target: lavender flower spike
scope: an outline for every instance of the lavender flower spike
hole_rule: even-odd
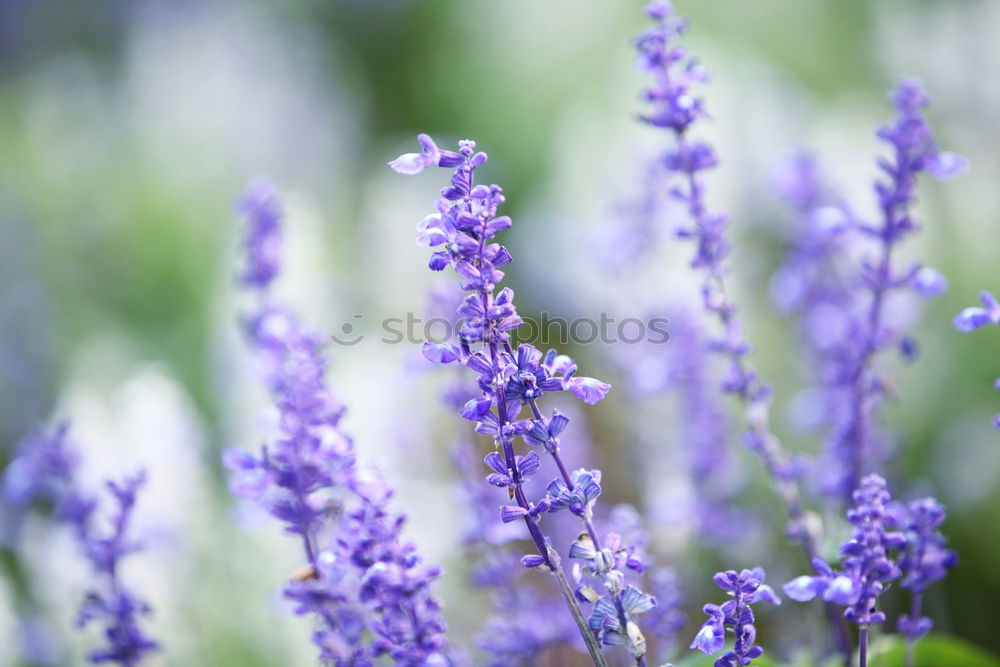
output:
[[[872,414],[882,395],[885,383],[873,366],[876,356],[882,351],[902,343],[904,351],[909,344],[887,321],[886,304],[891,294],[904,290],[912,290],[921,296],[930,297],[941,293],[947,286],[943,277],[934,270],[916,265],[903,269],[892,259],[901,243],[918,229],[911,210],[916,201],[916,188],[919,174],[926,173],[938,179],[950,178],[965,169],[965,160],[956,155],[939,151],[923,112],[929,98],[918,80],[908,79],[901,82],[890,98],[898,115],[891,124],[879,129],[877,136],[891,146],[892,158],[879,160],[878,165],[885,176],[874,185],[881,216],[878,224],[858,223],[858,230],[878,243],[877,260],[863,263],[860,277],[866,301],[862,316],[852,322],[848,345],[841,351],[841,366],[835,374],[846,397],[846,417],[836,426],[831,447],[838,455],[841,478],[838,487],[842,497],[847,497],[858,484],[865,469],[870,449]]]
[[[39,500],[54,506],[54,517],[72,529],[81,550],[96,576],[96,583],[87,593],[77,615],[78,628],[100,621],[104,627],[105,646],[89,653],[88,661],[92,663],[114,663],[127,667],[138,665],[146,654],[158,648],[158,644],[146,635],[139,624],[140,617],[151,613],[151,608],[126,585],[121,576],[121,562],[128,555],[141,549],[141,545],[129,538],[129,528],[139,490],[147,479],[143,470],[119,483],[108,481],[107,488],[115,503],[115,510],[109,517],[110,532],[103,533],[96,518],[99,500],[81,491],[77,482],[78,455],[68,444],[68,426],[61,424],[49,431],[39,431],[25,439],[18,447],[19,454],[6,470],[4,476],[4,495],[15,506],[25,508]]]
[[[910,613],[899,617],[898,630],[907,637],[907,665],[913,665],[916,642],[933,629],[932,619],[922,615],[923,593],[928,587],[946,576],[947,570],[957,566],[957,556],[955,552],[947,548],[947,542],[938,529],[945,519],[945,508],[933,498],[922,498],[897,509],[900,525],[903,529],[906,541],[904,552],[899,559],[899,566],[902,573],[901,586],[911,591],[912,595]]]
[[[460,362],[477,374],[479,395],[470,397],[460,414],[476,424],[476,432],[492,437],[498,450],[486,456],[487,483],[507,490],[508,503],[500,509],[502,522],[523,521],[538,553],[524,556],[522,565],[551,571],[596,665],[605,664],[599,643],[625,646],[638,665],[645,665],[645,640],[635,618],[655,605],[653,598],[625,583],[626,560],[618,555],[628,551],[603,544],[593,525],[593,506],[601,492],[600,471],[582,469],[570,473],[559,454],[559,437],[570,421],[557,411],[545,417],[539,402],[545,393],[568,390],[589,405],[604,399],[611,387],[597,379],[577,376],[573,360],[552,350],[545,354],[526,344],[513,348],[509,332],[521,325],[511,288],[495,289],[504,276],[500,268],[513,261],[507,249],[493,240],[499,232],[511,227],[511,218],[497,215],[498,208],[505,200],[500,186],[475,185],[475,170],[487,161],[487,154],[475,150],[475,141],[459,141],[459,152],[439,149],[427,136],[418,137],[425,153],[404,155],[389,164],[397,172],[409,175],[430,166],[456,168],[450,182],[436,202],[436,211],[417,225],[417,243],[435,248],[428,267],[439,272],[450,265],[462,279],[461,286],[468,294],[456,312],[463,318],[458,329],[459,343],[424,343],[424,357],[435,363]],[[567,510],[581,521],[586,533],[572,546],[569,557],[581,560],[588,574],[602,581],[606,593],[598,594],[592,589],[574,595],[555,551],[540,526],[542,514]],[[537,453],[515,454],[515,438],[543,449],[555,463],[561,475],[547,486],[547,495],[531,503],[525,493],[524,482],[540,468]],[[594,604],[589,620],[584,618],[577,597]],[[527,407],[530,418],[520,418]]]
[[[970,307],[963,310],[954,320],[955,328],[963,332],[969,332],[987,325],[1000,325],[1000,304],[991,292],[983,291],[980,296],[984,307]],[[1000,429],[1000,413],[994,416],[994,425]],[[1000,377],[995,382],[996,389],[1000,392]]]
[[[352,442],[339,425],[345,408],[326,384],[326,360],[322,352],[323,337],[305,330],[292,314],[272,304],[268,289],[280,270],[280,208],[273,185],[254,183],[242,201],[247,220],[246,242],[247,262],[240,281],[256,293],[258,307],[244,322],[246,336],[253,347],[280,416],[280,435],[256,456],[242,449],[227,450],[222,461],[231,472],[230,487],[235,496],[259,503],[301,541],[306,565],[289,580],[283,594],[296,605],[295,613],[313,615],[319,622],[313,638],[321,660],[338,665],[367,665],[385,655],[397,664],[415,667],[447,664],[444,620],[430,586],[440,573],[439,568],[422,566],[414,546],[400,540],[405,518],[390,511],[391,491],[377,473],[358,469]]]
[[[732,650],[728,651],[715,661],[715,667],[746,667],[763,654],[765,649],[755,644],[756,636],[755,620],[751,605],[761,600],[780,606],[781,600],[771,587],[764,584],[765,574],[762,568],[758,567],[751,570],[717,572],[712,580],[732,598],[721,605],[707,604],[702,608],[709,617],[698,632],[690,647],[709,655],[717,653],[724,647],[726,629],[735,633],[735,642]]]
[[[641,118],[650,125],[668,130],[674,137],[674,146],[663,158],[665,169],[680,181],[669,193],[686,208],[690,225],[678,232],[679,237],[692,240],[696,249],[691,265],[703,276],[701,290],[703,307],[719,324],[722,332],[709,348],[725,357],[730,365],[722,389],[736,396],[744,406],[748,420],[747,445],[760,456],[789,517],[787,534],[800,543],[810,560],[817,556],[816,537],[804,509],[794,471],[769,423],[770,392],[746,360],[751,347],[743,335],[736,306],[728,296],[725,278],[729,270],[725,260],[730,248],[725,233],[729,217],[710,211],[705,200],[705,187],[701,173],[718,165],[714,150],[707,142],[690,139],[690,128],[706,114],[702,102],[690,91],[693,85],[707,81],[705,70],[680,47],[672,44],[686,29],[687,21],[676,15],[670,2],[658,0],[647,7],[647,14],[657,22],[638,38],[639,66],[653,77],[652,85],[644,92],[653,110]],[[849,648],[846,631],[834,608],[828,608],[827,613],[841,652],[849,659]]]
[[[875,609],[877,600],[889,582],[899,578],[901,572],[893,553],[906,546],[906,539],[902,533],[890,529],[896,528],[897,518],[887,507],[890,497],[885,480],[877,475],[868,475],[854,494],[855,505],[847,513],[847,517],[854,527],[851,539],[841,546],[841,571],[836,571],[820,558],[813,560],[817,575],[799,577],[785,584],[784,591],[791,598],[798,601],[807,601],[819,596],[829,602],[845,607],[844,617],[859,626],[860,667],[866,667],[867,646],[869,626],[885,622],[885,614]]]

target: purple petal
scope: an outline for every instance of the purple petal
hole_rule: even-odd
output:
[[[460,349],[453,345],[446,343],[434,343],[427,341],[422,345],[422,353],[425,358],[433,363],[447,364],[455,361],[459,359],[461,355]]]
[[[948,283],[945,277],[939,272],[933,268],[923,267],[915,276],[912,285],[919,295],[925,298],[931,298],[939,295],[945,292],[948,288]]]
[[[956,329],[962,332],[969,332],[991,323],[989,314],[985,309],[977,307],[970,307],[965,309],[954,319],[953,324]]]
[[[398,173],[405,175],[414,175],[423,171],[430,163],[427,156],[422,153],[405,153],[387,164],[388,166]]]
[[[935,178],[939,180],[946,180],[954,177],[964,172],[968,167],[968,161],[961,155],[951,152],[941,152],[936,155],[930,161],[927,166],[927,172]]]
[[[520,563],[527,568],[533,568],[541,566],[545,563],[545,560],[541,555],[529,554],[522,557]]]
[[[526,516],[529,511],[519,506],[503,506],[500,508],[501,514],[501,519],[503,523],[509,523]]]
[[[724,628],[710,621],[704,624],[697,634],[689,648],[693,649],[697,649],[706,654],[710,655],[718,652],[724,645]]]
[[[825,581],[818,577],[814,577],[803,575],[788,582],[782,587],[787,596],[796,601],[803,602],[811,600],[817,596],[825,587]]]
[[[568,387],[574,395],[582,400],[589,405],[593,405],[604,399],[611,388],[611,385],[600,381],[594,378],[574,376],[567,383]]]

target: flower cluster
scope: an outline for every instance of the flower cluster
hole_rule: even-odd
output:
[[[738,508],[735,498],[740,482],[738,463],[731,455],[729,445],[731,421],[725,410],[718,393],[713,391],[713,382],[704,332],[694,325],[679,321],[674,327],[672,342],[676,345],[671,357],[671,382],[679,397],[681,422],[679,428],[684,446],[692,492],[692,507],[697,535],[712,543],[724,545],[746,533],[752,521],[747,513]]]
[[[296,613],[314,615],[320,622],[313,638],[322,659],[337,664],[363,664],[383,654],[404,665],[446,664],[444,626],[439,604],[429,588],[440,572],[436,567],[422,566],[414,546],[400,540],[405,518],[389,510],[390,490],[376,473],[358,469],[353,444],[339,425],[345,408],[328,387],[322,337],[304,330],[292,314],[272,304],[267,290],[279,271],[280,207],[273,187],[265,183],[254,184],[242,201],[247,220],[246,245],[248,262],[241,281],[258,295],[258,308],[244,321],[246,335],[254,350],[279,414],[279,435],[257,455],[236,448],[225,451],[224,462],[231,472],[230,487],[235,496],[259,503],[301,540],[306,561],[305,569],[291,578],[283,594],[296,604]]]
[[[129,537],[129,529],[139,490],[146,481],[145,471],[141,471],[121,482],[107,481],[107,487],[115,508],[108,516],[109,531],[105,532],[98,517],[99,499],[81,490],[77,482],[78,456],[68,443],[68,426],[62,423],[50,431],[40,430],[26,438],[18,447],[18,454],[4,473],[4,497],[14,506],[25,508],[39,501],[53,508],[55,518],[70,527],[96,578],[96,582],[86,595],[77,615],[77,626],[82,627],[96,622],[104,626],[105,645],[87,655],[91,663],[114,663],[128,667],[137,666],[148,653],[157,649],[159,644],[145,634],[139,624],[140,618],[150,613],[152,608],[122,582],[121,567],[124,557],[141,549],[141,545]]]
[[[568,418],[556,411],[545,417],[538,403],[545,393],[568,390],[589,405],[604,399],[611,386],[593,378],[577,376],[574,360],[553,350],[544,354],[529,344],[513,347],[509,333],[521,325],[511,288],[496,289],[505,274],[499,269],[513,261],[508,250],[494,240],[498,232],[511,227],[511,218],[496,214],[505,200],[500,186],[475,185],[475,170],[487,162],[487,154],[477,151],[473,141],[460,141],[458,152],[440,149],[428,135],[418,136],[423,152],[404,154],[389,164],[398,173],[415,174],[430,166],[454,168],[453,177],[436,202],[436,212],[424,218],[417,226],[417,243],[435,248],[428,265],[435,272],[451,266],[461,279],[460,287],[468,293],[456,312],[463,318],[458,328],[459,342],[424,343],[424,357],[435,363],[459,362],[476,373],[479,395],[470,398],[460,411],[463,417],[476,423],[476,432],[493,438],[497,449],[486,457],[489,484],[506,489],[513,504],[502,505],[499,516],[503,522],[523,521],[538,552],[521,558],[523,566],[550,569],[561,587],[567,586],[557,555],[540,526],[542,515],[566,510],[580,519],[587,533],[572,546],[569,557],[582,560],[588,573],[600,579],[606,591],[598,596],[578,596],[595,604],[590,619],[584,622],[576,596],[563,592],[592,657],[599,662],[599,649],[593,643],[594,633],[604,644],[624,644],[640,665],[644,661],[645,641],[635,620],[637,615],[651,608],[656,602],[636,588],[624,584],[624,545],[603,545],[593,525],[593,505],[601,491],[599,471],[582,469],[569,473],[559,453],[559,437],[568,424]],[[538,501],[529,502],[523,484],[540,469],[540,457],[533,451],[523,455],[515,454],[516,438],[547,452],[561,473]],[[520,417],[526,408],[531,418]]]
[[[717,572],[713,578],[714,583],[732,598],[720,605],[706,604],[703,609],[708,618],[698,632],[690,647],[709,655],[716,654],[724,648],[726,630],[732,631],[735,636],[734,646],[714,662],[715,667],[746,667],[765,652],[763,647],[755,644],[756,638],[755,618],[751,605],[761,601],[766,601],[776,605],[781,605],[781,599],[770,586],[764,584],[765,574],[762,568],[758,567],[751,570]]]
[[[686,28],[686,21],[676,16],[669,0],[658,0],[647,7],[647,13],[655,22],[638,40],[640,67],[652,75],[653,82],[644,95],[653,108],[642,120],[653,126],[671,131],[675,145],[663,156],[664,169],[678,181],[669,191],[670,196],[684,208],[688,224],[678,229],[678,236],[694,243],[695,251],[690,266],[702,275],[700,292],[704,311],[719,324],[720,334],[707,347],[725,359],[728,365],[721,387],[723,391],[736,396],[744,406],[748,422],[744,443],[759,455],[788,514],[787,534],[801,544],[810,560],[817,555],[815,527],[803,505],[796,477],[799,470],[787,456],[769,424],[771,392],[747,360],[751,347],[743,333],[736,305],[731,301],[725,284],[729,269],[726,260],[730,246],[725,234],[729,216],[709,210],[706,200],[706,189],[702,174],[718,165],[714,150],[708,143],[690,138],[692,126],[706,115],[703,103],[695,97],[691,87],[708,80],[704,70],[683,48],[673,43]],[[846,631],[834,608],[828,605],[827,616],[836,634],[840,651],[846,655],[849,651]]]
[[[992,293],[984,291],[980,294],[983,307],[968,307],[953,319],[955,328],[963,332],[969,332],[987,325],[1000,325],[1000,304]],[[1000,428],[1000,414],[996,414],[993,420],[995,427]],[[1000,392],[1000,377],[995,382],[996,389]]]
[[[897,346],[906,358],[915,356],[916,344],[889,320],[886,306],[892,296],[905,290],[926,298],[936,296],[948,288],[945,279],[936,270],[916,264],[901,269],[893,259],[899,245],[917,231],[918,225],[911,212],[916,200],[917,179],[922,172],[943,180],[955,175],[964,168],[964,160],[953,154],[939,151],[923,112],[929,100],[919,81],[908,79],[901,83],[890,98],[898,116],[878,131],[878,137],[890,145],[892,158],[879,160],[878,165],[884,176],[874,184],[881,220],[876,224],[858,220],[853,222],[852,230],[876,245],[876,258],[864,258],[858,270],[849,275],[847,286],[853,300],[842,319],[843,335],[827,357],[832,362],[826,373],[827,390],[840,399],[840,416],[830,427],[826,468],[832,476],[827,485],[831,494],[845,499],[857,485],[876,448],[878,430],[873,425],[873,414],[888,384],[873,366],[876,356],[884,350]]]
[[[725,236],[729,216],[710,211],[705,200],[705,188],[701,173],[718,165],[714,150],[706,142],[690,139],[690,130],[696,121],[706,115],[702,102],[693,96],[691,86],[708,80],[698,62],[673,42],[684,30],[687,21],[675,15],[669,2],[662,0],[647,6],[647,14],[657,22],[638,39],[639,65],[653,76],[654,82],[645,95],[653,110],[642,119],[653,126],[670,130],[675,138],[674,147],[665,154],[663,163],[667,172],[677,177],[679,184],[670,189],[670,195],[685,208],[689,225],[678,230],[678,235],[694,242],[696,250],[691,265],[702,274],[701,295],[704,309],[721,326],[721,334],[708,342],[708,348],[728,360],[728,369],[722,383],[722,390],[737,396],[745,404],[750,425],[745,444],[761,455],[789,514],[788,534],[804,544],[811,557],[815,552],[814,537],[809,531],[794,477],[795,469],[787,459],[768,424],[770,391],[745,359],[752,348],[743,335],[736,307],[728,297],[725,282],[729,244]]]
[[[854,505],[847,513],[847,518],[854,525],[852,537],[841,546],[841,570],[836,571],[821,559],[813,560],[817,575],[799,577],[784,585],[785,593],[794,600],[807,601],[820,596],[845,608],[844,617],[860,626],[883,623],[886,615],[876,609],[876,603],[887,583],[900,577],[901,572],[893,553],[906,545],[906,539],[902,533],[891,529],[898,527],[897,518],[887,508],[890,498],[885,480],[877,475],[870,475],[864,479],[861,486],[854,494]]]
[[[945,508],[933,498],[922,498],[896,508],[898,525],[904,533],[906,544],[898,562],[902,575],[901,586],[912,592],[911,612],[900,617],[898,623],[899,630],[911,641],[915,641],[928,633],[933,627],[932,619],[922,615],[922,595],[929,586],[945,577],[948,570],[958,565],[956,552],[947,548],[947,543],[939,529],[945,518]]]
[[[527,662],[543,653],[548,648],[571,642],[577,631],[571,619],[560,610],[563,604],[557,596],[533,586],[522,577],[523,569],[509,567],[516,558],[513,542],[521,534],[516,525],[496,522],[496,498],[490,487],[481,483],[479,474],[481,462],[475,451],[475,442],[464,438],[457,446],[453,456],[456,468],[460,475],[461,493],[466,519],[463,541],[470,560],[475,563],[469,580],[473,587],[490,591],[491,614],[483,621],[475,643],[484,653],[491,667]]]

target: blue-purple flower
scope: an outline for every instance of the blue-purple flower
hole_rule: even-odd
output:
[[[764,653],[763,647],[755,644],[756,636],[755,620],[752,605],[762,600],[777,605],[781,605],[781,599],[770,586],[764,584],[765,574],[762,568],[758,567],[751,570],[717,572],[713,577],[713,582],[731,598],[721,605],[707,604],[702,608],[708,617],[699,630],[689,647],[710,655],[716,654],[724,648],[727,629],[735,635],[734,647],[722,655],[714,663],[716,667],[744,667]]]
[[[99,623],[103,629],[104,645],[86,656],[91,663],[114,663],[127,667],[138,665],[148,653],[158,649],[158,643],[150,638],[140,625],[140,620],[151,613],[151,607],[121,579],[121,561],[128,555],[141,550],[141,544],[130,536],[130,526],[139,491],[147,480],[143,470],[121,482],[107,481],[106,487],[114,506],[104,521],[97,517],[105,507],[98,498],[81,490],[77,478],[79,457],[68,441],[68,425],[62,423],[49,430],[40,429],[23,440],[17,448],[18,454],[4,472],[3,485],[5,498],[11,505],[24,509],[38,501],[51,505],[56,519],[64,523],[72,530],[82,553],[89,563],[94,579],[78,611],[76,620],[78,627]]]
[[[581,519],[596,553],[604,552],[592,521],[591,505],[600,492],[599,471],[579,471],[571,475],[561,458],[557,439],[569,420],[555,412],[551,419],[542,413],[539,403],[545,393],[567,390],[589,405],[605,398],[611,386],[594,378],[577,376],[573,360],[552,350],[543,355],[530,344],[513,345],[510,333],[524,323],[516,310],[513,290],[498,287],[505,274],[499,269],[513,261],[508,250],[494,240],[498,233],[512,226],[511,219],[497,212],[506,199],[500,186],[475,184],[476,170],[488,160],[471,140],[460,141],[458,152],[441,151],[428,136],[419,136],[424,152],[407,154],[388,164],[400,174],[415,174],[430,166],[454,168],[451,180],[435,203],[435,211],[417,224],[417,243],[435,248],[428,265],[435,272],[451,265],[467,295],[456,311],[460,318],[457,342],[424,343],[424,356],[437,364],[459,362],[476,373],[479,395],[470,397],[460,411],[463,417],[476,422],[476,432],[493,438],[497,450],[484,460],[491,470],[486,481],[507,490],[509,501],[500,508],[502,522],[523,521],[538,553],[524,556],[521,561],[525,567],[551,570],[596,664],[603,664],[599,646],[594,640],[594,616],[586,623],[570,590],[557,557],[539,523],[547,512],[568,508]],[[623,584],[614,561],[593,571],[606,579],[609,595],[586,601],[613,607],[618,626],[600,621],[599,642],[626,645],[638,664],[642,664],[646,643],[633,618],[646,609]],[[528,499],[523,482],[538,469],[537,458],[520,457],[514,452],[517,437],[532,445],[542,445],[561,473],[549,486],[549,493],[534,503]]]
[[[904,535],[894,529],[898,527],[895,515],[887,507],[890,497],[885,480],[877,475],[868,475],[854,495],[854,505],[847,513],[847,518],[854,526],[851,539],[842,544],[840,570],[835,570],[819,558],[812,561],[817,574],[798,577],[785,584],[784,591],[791,598],[798,601],[808,601],[818,596],[845,608],[844,617],[859,626],[883,623],[886,615],[876,608],[877,600],[889,582],[899,578],[901,573],[895,555],[906,543]]]
[[[954,320],[955,328],[963,332],[969,332],[987,325],[1000,325],[1000,304],[991,292],[984,291],[980,294],[983,307],[970,307],[963,310]],[[996,427],[1000,429],[1000,414],[996,414],[993,421]],[[996,389],[1000,392],[1000,377],[995,382]]]
[[[283,594],[295,603],[295,613],[313,615],[319,622],[312,638],[322,660],[338,664],[367,664],[383,655],[402,665],[445,665],[445,625],[431,587],[441,570],[422,564],[414,546],[400,537],[406,519],[389,508],[392,492],[377,473],[358,468],[352,442],[339,425],[345,408],[327,385],[323,337],[305,330],[293,314],[272,303],[268,289],[280,269],[280,257],[262,249],[279,247],[280,235],[280,209],[273,186],[256,182],[245,196],[247,266],[242,283],[257,294],[257,307],[243,322],[246,337],[253,347],[279,415],[279,435],[256,455],[244,450],[228,449],[222,459],[231,474],[230,487],[235,496],[260,504],[301,541],[306,564],[303,572],[291,578]]]
[[[898,523],[905,537],[905,545],[898,562],[902,575],[901,586],[912,593],[912,602],[910,611],[899,618],[897,629],[911,641],[915,641],[927,634],[933,628],[933,621],[928,617],[922,615],[922,595],[929,586],[945,577],[948,570],[957,566],[957,554],[947,547],[947,542],[939,529],[945,518],[945,508],[933,498],[922,498],[896,508]]]

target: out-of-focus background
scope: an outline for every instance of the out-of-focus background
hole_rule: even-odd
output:
[[[441,379],[423,371],[418,345],[387,345],[376,340],[379,320],[424,310],[431,281],[425,250],[412,245],[413,227],[429,210],[444,173],[404,179],[386,169],[386,160],[416,148],[415,133],[430,132],[443,146],[469,136],[492,156],[485,173],[505,188],[515,226],[505,237],[516,259],[508,274],[524,311],[588,317],[611,307],[623,318],[681,300],[694,289],[681,252],[665,249],[648,275],[626,289],[602,276],[594,241],[642,186],[644,166],[668,140],[636,122],[642,76],[634,71],[632,38],[647,24],[639,3],[555,0],[335,0],[331,2],[0,1],[0,462],[19,438],[52,415],[71,420],[92,480],[147,465],[151,488],[139,505],[139,525],[149,549],[129,570],[158,609],[149,627],[167,648],[152,665],[312,665],[308,622],[292,617],[277,591],[296,563],[293,547],[273,523],[232,505],[218,455],[226,445],[257,446],[261,397],[235,326],[241,302],[234,286],[239,228],[233,202],[252,176],[269,176],[284,194],[289,240],[282,294],[316,329],[333,333],[348,321],[367,337],[358,346],[332,346],[332,380],[351,410],[347,423],[365,460],[381,465],[411,517],[409,536],[448,572],[440,585],[457,641],[467,642],[484,601],[466,588],[448,450],[458,425],[436,399]],[[1000,368],[1000,335],[989,329],[965,337],[952,330],[951,318],[983,289],[1000,289],[997,260],[1000,225],[1000,88],[1000,4],[984,0],[867,2],[731,0],[677,3],[693,24],[686,42],[714,75],[704,94],[712,116],[704,135],[716,142],[723,166],[710,177],[715,206],[734,212],[736,285],[764,373],[776,379],[776,422],[781,429],[796,383],[793,328],[769,305],[765,285],[778,263],[788,217],[770,187],[775,166],[801,147],[817,149],[831,178],[864,213],[874,211],[870,184],[880,149],[872,130],[890,116],[885,94],[903,74],[920,76],[932,97],[931,118],[943,146],[967,156],[972,170],[951,184],[927,183],[917,212],[926,229],[904,252],[942,270],[951,283],[948,294],[928,304],[915,330],[923,351],[918,363],[894,371],[897,394],[885,413],[902,446],[886,473],[900,493],[934,493],[949,509],[945,527],[962,565],[928,595],[938,628],[997,651],[995,601],[1000,595],[1000,435],[989,423],[1000,402],[992,387]],[[40,521],[27,525],[25,541],[33,568],[0,582],[0,625],[6,638],[30,636],[11,613],[27,575],[34,581],[40,617],[55,630],[35,659],[70,665],[94,639],[69,630],[85,576],[69,540]],[[751,489],[743,499],[761,521],[755,538],[691,565],[694,549],[682,529],[654,526],[660,558],[683,574],[688,622],[679,644],[689,644],[711,592],[705,568],[768,565],[776,583],[806,567],[779,537],[775,510],[754,458],[736,451]],[[677,443],[668,421],[641,443],[628,434],[658,408],[638,405],[618,391],[582,416],[608,478],[606,500],[635,503],[651,517],[670,515],[670,496],[643,472]],[[614,351],[597,343],[570,349],[587,373],[624,386]],[[20,639],[0,643],[0,664],[18,664]],[[789,446],[811,452],[818,443],[789,433]],[[769,623],[800,611],[789,602]],[[781,655],[789,641],[764,642]]]

